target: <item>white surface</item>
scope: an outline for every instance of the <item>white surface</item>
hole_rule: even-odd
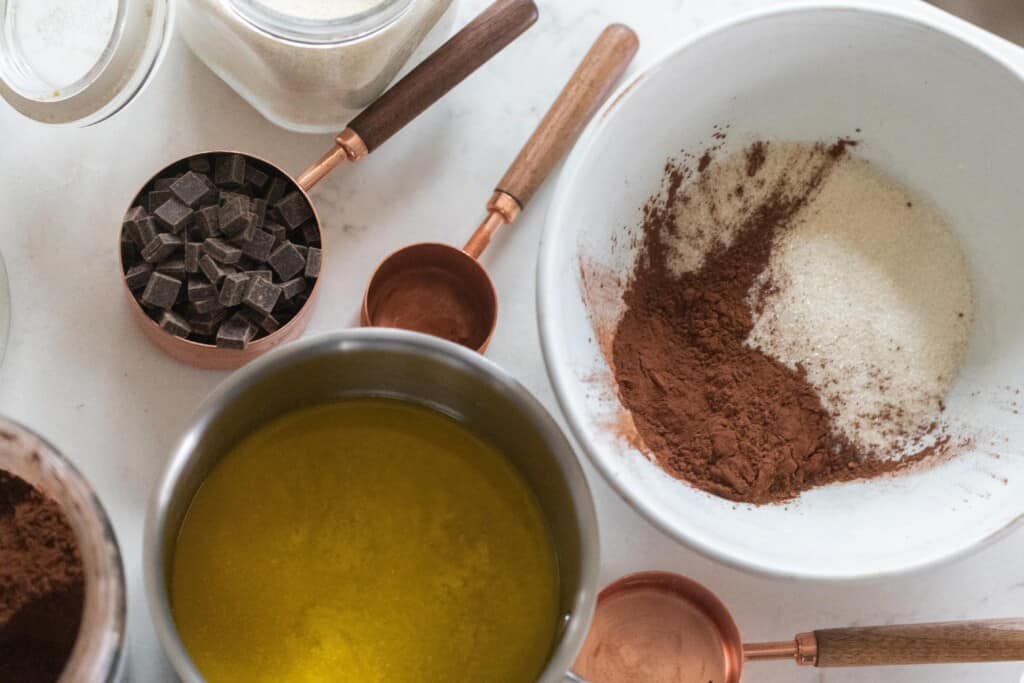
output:
[[[1024,83],[1017,74],[935,28],[892,14],[841,9],[774,13],[738,23],[694,42],[645,73],[599,121],[568,162],[552,206],[541,255],[542,335],[555,382],[574,433],[616,488],[664,530],[727,562],[780,576],[836,579],[876,577],[936,563],[990,539],[1024,515],[1024,421],[1016,411],[1024,378],[1024,312],[1012,292],[1024,290],[1024,273],[1015,254],[1024,253],[1024,198],[1011,182],[1024,151],[1019,122],[1024,118]],[[739,505],[673,480],[623,439],[616,427],[622,410],[577,278],[570,286],[558,286],[579,264],[628,276],[636,249],[626,226],[639,225],[644,200],[659,189],[665,157],[682,148],[698,155],[712,140],[715,125],[730,125],[721,157],[761,136],[769,140],[817,140],[852,134],[864,141],[854,152],[937,204],[962,246],[974,280],[975,318],[968,354],[945,403],[953,434],[977,435],[975,445],[949,461],[898,477],[821,487],[786,506]],[[623,307],[601,305],[598,328],[613,326]],[[691,91],[711,63],[724,74],[704,84],[699,97]],[[749,60],[752,44],[775,45],[770,60]],[[643,125],[649,133],[629,146],[613,145]]]
[[[151,348],[133,325],[118,282],[116,244],[119,219],[139,184],[166,161],[208,147],[234,147],[272,158],[296,173],[321,153],[331,138],[288,134],[269,125],[176,42],[148,92],[119,116],[93,129],[50,129],[23,119],[8,109],[0,109],[0,245],[11,273],[13,309],[11,343],[0,376],[0,413],[28,423],[65,450],[95,485],[117,527],[129,576],[132,680],[144,683],[174,680],[159,651],[146,612],[140,577],[142,517],[147,497],[195,403],[225,375],[182,367]],[[700,27],[769,2],[753,0],[648,0],[637,2],[564,0],[543,3],[541,22],[481,72],[358,167],[341,169],[314,191],[332,243],[327,259],[326,287],[310,333],[353,325],[366,276],[387,251],[413,239],[464,240],[479,219],[491,189],[602,25],[614,19],[632,24],[642,39],[636,70]],[[1018,533],[965,560],[904,579],[841,587],[764,579],[743,574],[700,557],[659,533],[626,507],[586,462],[598,507],[604,546],[603,582],[635,569],[657,568],[683,572],[714,588],[731,607],[747,639],[784,638],[799,630],[837,625],[1024,614],[1024,534]],[[514,373],[557,412],[541,358],[535,322],[533,269],[538,241],[552,187],[549,183],[513,228],[496,240],[486,258],[502,298],[501,321],[488,355]],[[750,666],[746,680],[773,683],[812,681],[894,683],[1010,682],[1018,680],[1024,664],[826,672],[780,663]],[[460,24],[485,5],[484,0],[460,0]],[[1023,66],[1024,53],[1001,47]],[[909,0],[891,3],[933,11]]]

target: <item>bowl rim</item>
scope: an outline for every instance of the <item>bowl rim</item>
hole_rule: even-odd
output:
[[[580,546],[580,576],[568,618],[562,622],[561,637],[549,655],[538,681],[560,681],[571,667],[589,629],[596,603],[600,565],[600,540],[596,509],[591,489],[571,438],[560,426],[551,413],[521,382],[495,363],[473,350],[436,337],[394,328],[354,328],[341,331],[322,333],[275,349],[238,370],[223,381],[201,402],[173,447],[162,474],[151,492],[145,515],[142,555],[144,591],[152,624],[163,652],[182,681],[204,681],[180,637],[171,612],[163,543],[171,500],[178,495],[179,482],[194,458],[195,448],[201,434],[226,406],[235,400],[261,378],[284,371],[301,359],[372,350],[421,355],[431,360],[458,366],[477,376],[494,391],[505,392],[545,439],[562,439],[564,446],[553,451],[553,458],[566,476],[572,507],[577,517]]]
[[[868,0],[848,0],[834,3],[793,2],[784,6],[747,12],[696,31],[651,60],[617,88],[607,100],[570,154],[556,185],[546,214],[537,257],[536,280],[537,323],[544,363],[556,399],[578,449],[583,451],[611,489],[652,526],[670,538],[712,560],[751,574],[793,581],[811,581],[825,583],[847,583],[873,581],[897,577],[952,563],[996,542],[1024,523],[1024,510],[1001,528],[987,535],[918,561],[872,571],[818,571],[763,562],[754,557],[735,553],[700,539],[688,530],[676,528],[653,506],[615,475],[602,453],[607,450],[596,445],[589,433],[581,412],[574,411],[569,400],[569,387],[578,382],[564,358],[554,328],[559,294],[564,287],[564,270],[556,260],[553,245],[562,231],[560,219],[570,212],[573,204],[569,188],[582,168],[584,159],[593,148],[600,146],[609,121],[615,117],[618,105],[630,97],[634,88],[665,68],[682,53],[723,33],[753,23],[801,14],[835,15],[845,13],[869,15],[884,21],[896,21],[939,34],[976,52],[993,66],[1002,68],[1024,85],[1024,72],[999,54],[993,47],[980,42],[981,29],[955,17],[938,18],[908,9],[884,7]]]

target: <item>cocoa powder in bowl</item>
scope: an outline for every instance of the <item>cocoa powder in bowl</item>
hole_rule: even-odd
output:
[[[75,536],[61,507],[25,481],[0,469],[0,680],[21,683],[51,683],[59,679],[77,638],[82,617],[85,588],[83,566]]]
[[[896,471],[946,448],[949,439],[931,426],[905,437],[911,448],[899,458],[876,458],[835,428],[835,420],[802,366],[789,367],[748,343],[758,310],[780,284],[764,277],[776,239],[815,197],[837,163],[843,161],[854,141],[841,139],[831,144],[806,145],[780,168],[766,169],[766,142],[749,144],[733,177],[707,176],[713,150],[701,155],[694,170],[671,163],[666,169],[664,192],[645,206],[639,254],[623,298],[625,310],[617,325],[610,351],[620,401],[631,413],[639,436],[658,464],[670,474],[718,496],[755,505],[789,500],[811,487]],[[679,223],[680,206],[692,224],[682,233]]]

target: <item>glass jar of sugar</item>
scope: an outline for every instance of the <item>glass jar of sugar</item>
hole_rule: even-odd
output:
[[[58,125],[90,125],[103,120],[119,111],[139,94],[149,82],[166,48],[172,22],[173,6],[166,0],[0,0],[0,96],[23,115],[41,122]]]
[[[337,132],[350,118],[377,97],[443,16],[449,24],[451,12],[445,14],[452,0],[180,0],[178,27],[196,55],[270,121],[288,129],[304,132]],[[440,27],[433,33],[438,44],[446,31]]]

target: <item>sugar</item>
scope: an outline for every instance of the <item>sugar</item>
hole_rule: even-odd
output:
[[[937,417],[966,351],[973,318],[973,303],[969,269],[961,248],[939,211],[924,198],[915,195],[864,160],[852,158],[836,162],[815,197],[790,228],[777,237],[765,277],[775,285],[760,301],[753,301],[756,322],[747,342],[790,367],[801,366],[834,418],[837,429],[869,453],[897,453],[909,446],[908,437],[923,433]]]

